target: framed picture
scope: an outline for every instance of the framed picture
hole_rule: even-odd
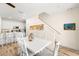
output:
[[[43,30],[44,26],[44,24],[36,24],[38,25],[34,25],[30,26],[30,30]]]
[[[64,24],[64,30],[76,30],[76,24],[74,23],[67,23],[69,24]]]

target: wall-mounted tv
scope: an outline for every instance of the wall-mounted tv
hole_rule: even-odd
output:
[[[68,23],[64,24],[64,30],[76,30],[76,24],[74,23]]]

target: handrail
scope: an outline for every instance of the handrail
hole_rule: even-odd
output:
[[[44,18],[46,20],[50,18],[51,18],[49,14],[45,12],[43,12],[39,14],[39,19],[46,24],[46,25],[59,34],[61,34],[61,33],[51,26],[46,22],[45,23]]]
[[[44,21],[40,19],[43,23],[45,23],[49,28],[50,26],[51,30],[53,30],[59,34],[62,34],[60,32],[55,29],[47,23]]]

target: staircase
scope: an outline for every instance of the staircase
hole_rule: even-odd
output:
[[[45,34],[47,34],[46,36],[43,37],[46,37],[46,39],[49,39],[50,36],[50,40],[53,41],[51,46],[54,47],[53,49],[54,52],[53,53],[54,56],[57,56],[58,55],[58,51],[59,51],[59,45],[61,44],[59,42],[60,42],[60,40],[58,40],[60,35],[62,34],[57,30],[50,25],[49,25],[49,23],[46,21],[50,19],[50,15],[44,12],[43,13],[39,14],[39,19],[47,26],[49,31],[46,31]],[[48,34],[49,33],[49,37],[47,36]],[[50,48],[48,48],[50,50]],[[51,38],[53,38],[51,39]],[[50,32],[50,33],[49,32]],[[51,36],[52,35],[52,36]],[[57,37],[58,37],[58,38]],[[53,45],[53,46],[52,45]]]

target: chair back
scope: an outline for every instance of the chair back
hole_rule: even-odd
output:
[[[21,50],[20,53],[21,51],[20,55],[23,56],[28,56],[27,45],[25,38],[17,38],[17,42],[21,49]]]

